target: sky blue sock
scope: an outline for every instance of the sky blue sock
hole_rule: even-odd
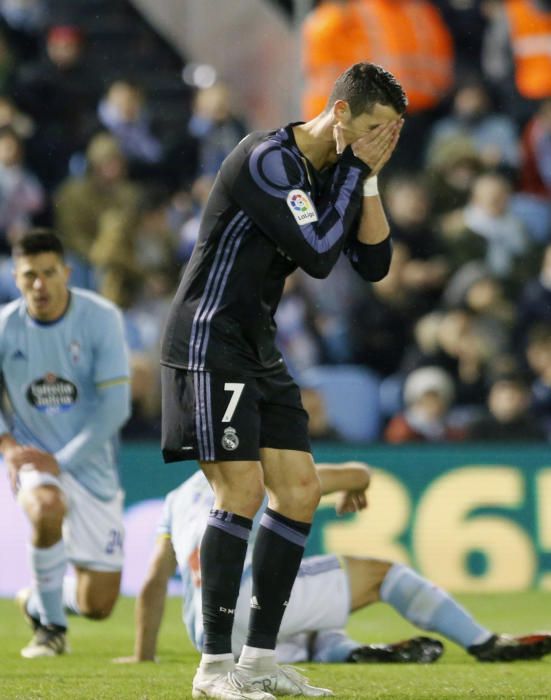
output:
[[[465,648],[475,644],[479,644],[489,639],[492,633],[477,623],[468,612],[447,593],[403,564],[394,564],[387,573],[381,586],[380,593],[381,600],[388,603],[413,624],[424,629],[435,631],[450,639]]]
[[[64,609],[67,614],[72,615],[81,615],[81,611],[78,602],[78,582],[76,578],[72,576],[64,576],[62,589],[63,591],[62,596]]]
[[[316,634],[312,647],[311,654],[311,661],[319,663],[342,663],[346,662],[351,652],[356,649],[362,646],[362,644],[349,638],[342,630],[326,630]]]
[[[53,624],[66,627],[67,623],[63,605],[62,589],[64,573],[66,568],[67,561],[64,543],[62,539],[49,548],[37,548],[30,545],[31,565],[33,576],[33,590],[27,604],[27,609],[30,615],[40,620],[42,625]]]

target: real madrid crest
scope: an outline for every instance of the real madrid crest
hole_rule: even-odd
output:
[[[224,433],[221,440],[222,447],[226,450],[231,451],[235,450],[239,444],[239,439],[234,428],[230,426],[224,429]]]

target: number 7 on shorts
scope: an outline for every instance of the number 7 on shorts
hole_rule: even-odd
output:
[[[231,421],[243,391],[245,384],[243,383],[226,382],[224,385],[224,391],[232,392],[232,394],[221,422],[225,423]]]

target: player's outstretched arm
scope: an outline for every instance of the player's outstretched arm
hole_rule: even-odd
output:
[[[90,414],[86,424],[81,431],[54,455],[62,471],[69,471],[78,470],[82,461],[113,437],[124,424],[130,415],[130,393],[129,380],[125,376],[116,383],[99,388],[97,406]]]
[[[338,464],[323,463],[316,465],[321,485],[322,495],[340,492],[336,507],[337,515],[362,510],[367,506],[366,491],[369,487],[371,476],[370,467],[365,463],[352,461]]]
[[[136,601],[135,616],[135,636],[134,655],[129,657],[121,657],[114,659],[114,663],[136,663],[155,660],[158,635],[164,612],[168,582],[176,567],[176,559],[171,541],[168,536],[160,536],[157,542],[148,574]]]

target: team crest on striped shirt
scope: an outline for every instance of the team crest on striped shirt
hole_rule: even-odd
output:
[[[317,214],[314,206],[308,195],[302,190],[295,189],[290,191],[287,197],[287,203],[289,208],[295,219],[300,226],[306,225],[318,220]]]

